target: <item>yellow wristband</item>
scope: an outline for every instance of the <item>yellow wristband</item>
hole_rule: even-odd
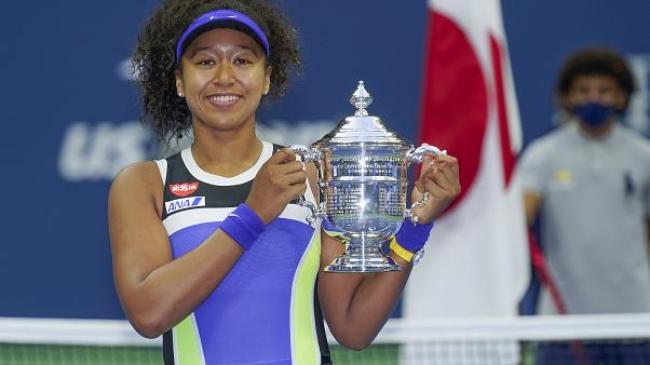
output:
[[[402,247],[396,240],[394,236],[393,236],[390,242],[390,249],[398,256],[408,262],[412,262],[414,255],[415,254],[411,252]]]

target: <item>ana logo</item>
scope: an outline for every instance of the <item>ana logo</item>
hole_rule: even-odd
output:
[[[186,183],[170,184],[169,189],[171,193],[179,197],[185,197],[190,195],[194,193],[198,190],[199,184],[198,182],[194,182],[190,183]]]
[[[174,212],[190,208],[201,207],[205,206],[205,197],[202,196],[198,197],[194,197],[175,200],[166,202],[166,209],[168,215]]]

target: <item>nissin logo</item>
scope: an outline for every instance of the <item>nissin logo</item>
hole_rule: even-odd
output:
[[[169,189],[171,193],[179,197],[186,197],[192,194],[198,190],[199,184],[198,182],[193,182],[191,183],[184,183],[170,184]]]
[[[201,196],[199,197],[194,197],[182,199],[174,200],[166,203],[166,209],[168,215],[174,212],[190,208],[199,207],[205,206],[205,197]]]

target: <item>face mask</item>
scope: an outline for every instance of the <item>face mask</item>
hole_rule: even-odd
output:
[[[615,114],[614,107],[606,105],[596,102],[588,102],[575,106],[572,110],[572,112],[581,119],[584,123],[593,128],[599,127]]]

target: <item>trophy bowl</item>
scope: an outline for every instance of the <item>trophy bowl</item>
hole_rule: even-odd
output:
[[[377,117],[368,115],[366,108],[372,103],[372,98],[366,90],[362,80],[350,100],[357,110],[354,115],[343,119],[335,129],[309,147],[298,145],[290,147],[305,162],[314,162],[317,168],[320,203],[317,207],[301,198],[299,203],[311,209],[310,223],[319,218],[323,218],[323,227],[327,234],[336,238],[346,245],[345,253],[335,259],[324,270],[328,272],[380,272],[402,270],[392,258],[383,253],[384,246],[403,224],[416,224],[419,218],[411,213],[412,208],[425,202],[417,202],[407,210],[408,167],[412,162],[421,163],[426,155],[436,156],[444,152],[433,146],[423,145],[416,149],[406,140],[385,128],[382,121]]]

